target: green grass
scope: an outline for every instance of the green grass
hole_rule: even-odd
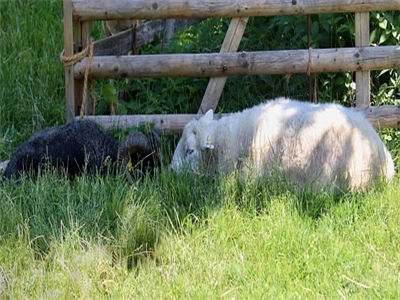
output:
[[[359,298],[398,298],[400,294],[398,282],[400,236],[398,227],[400,198],[399,181],[359,194],[336,197],[325,195],[298,195],[279,188],[279,184],[240,182],[235,175],[217,178],[184,175],[178,176],[164,171],[131,186],[118,176],[88,178],[84,176],[69,182],[63,175],[50,173],[35,181],[25,179],[18,185],[8,183],[1,185],[0,200],[1,242],[0,249],[0,273],[3,279],[2,292],[4,296],[26,297],[75,296],[79,298],[106,297],[178,298],[189,297],[197,298],[220,297],[259,298],[263,296],[288,298],[344,297]]]
[[[130,184],[121,175],[95,176],[84,175],[69,181],[64,174],[48,171],[36,179],[24,178],[19,182],[0,182],[0,298],[87,298],[309,298],[362,299],[369,298],[400,299],[399,273],[400,267],[400,202],[399,175],[391,184],[378,186],[361,193],[330,196],[325,194],[293,193],[277,178],[259,183],[239,179],[235,174],[222,177],[171,173],[167,167],[176,138],[163,137],[163,167],[152,177]],[[17,146],[35,131],[48,126],[65,122],[63,67],[58,58],[62,48],[62,1],[36,0],[0,1],[0,161],[8,158]],[[136,80],[138,101],[134,106],[142,112],[193,112],[198,105],[207,81],[195,79]],[[261,76],[230,79],[221,101],[220,110],[237,110],[279,93],[304,96],[302,87],[306,82],[300,74],[287,81],[285,77]],[[271,18],[267,25],[262,18],[253,18],[241,46],[246,49],[264,49],[266,39],[274,49],[303,47],[300,37],[304,36],[303,19],[295,17]],[[172,51],[216,51],[227,25],[214,20],[182,33],[173,44]],[[330,74],[320,80],[319,94],[331,97],[336,94],[345,104],[348,99],[344,86],[352,76]],[[373,97],[382,103],[393,104],[399,102],[399,87],[391,82]],[[398,130],[386,130],[381,133],[399,167],[400,135]],[[375,86],[381,86],[387,76],[398,81],[398,72],[381,75]],[[333,27],[348,26],[346,14]],[[140,51],[157,51],[160,45],[152,45]],[[319,37],[333,40],[337,35],[330,33]],[[328,24],[332,17],[321,17],[321,24]],[[93,34],[100,36],[99,27],[96,23]],[[382,19],[381,15],[373,15],[373,19]],[[114,132],[117,138],[125,133]],[[260,38],[252,38],[259,31]],[[257,28],[269,28],[265,32]]]
[[[59,54],[63,47],[62,35],[63,31],[62,16],[62,1],[45,1],[41,0],[33,1],[16,1],[0,1],[0,102],[0,159],[4,159],[6,155],[22,141],[35,131],[49,125],[63,123],[65,119],[63,67],[59,60]]]

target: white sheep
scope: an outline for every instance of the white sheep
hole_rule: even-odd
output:
[[[220,118],[219,120],[213,120],[213,111],[211,110],[198,120],[192,120],[186,125],[171,162],[171,168],[178,171],[188,166],[192,170],[198,170],[204,167],[227,173],[236,168],[246,174],[252,173],[258,176],[268,176],[277,171],[298,188],[310,187],[314,190],[325,189],[330,192],[338,188],[345,191],[365,188],[367,184],[378,178],[391,179],[395,174],[393,161],[390,154],[374,129],[361,113],[337,104],[314,104],[281,98]]]

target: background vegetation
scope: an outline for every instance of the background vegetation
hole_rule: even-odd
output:
[[[251,181],[241,182],[235,174],[221,178],[173,174],[164,166],[169,162],[176,138],[163,137],[163,168],[152,178],[129,184],[120,176],[84,176],[68,181],[65,174],[48,171],[36,180],[24,178],[21,183],[0,182],[0,297],[32,298],[69,297],[85,298],[126,297],[178,298],[189,297],[258,298],[263,297],[320,298],[399,298],[400,243],[399,220],[400,191],[398,177],[391,184],[372,188],[364,193],[334,196],[293,193],[277,179],[257,184]],[[62,1],[38,0],[0,1],[0,161],[8,159],[15,147],[38,129],[65,122],[63,67],[58,58],[63,46]],[[208,79],[165,79],[117,81],[112,86],[106,81],[96,83],[96,95],[99,100],[98,113],[108,113],[109,105],[118,90],[123,90],[129,96],[117,106],[117,113],[150,113],[197,112]],[[230,77],[217,110],[225,112],[239,110],[269,98],[284,96],[307,99],[307,77],[303,75]],[[251,18],[240,48],[244,50],[306,48],[306,16],[301,16]],[[225,19],[206,20],[181,32],[174,39],[168,52],[211,52],[218,51],[229,21]],[[312,16],[312,46],[321,47],[354,46],[354,19],[353,14]],[[350,107],[354,99],[354,74],[350,73],[317,74],[318,101],[323,102],[339,102]],[[386,70],[372,73],[372,104],[400,104],[400,70]],[[373,12],[371,16],[371,44],[400,44],[400,14],[396,12]],[[398,130],[386,130],[380,132],[399,166],[400,134]],[[162,45],[156,43],[139,49],[143,53],[159,53]],[[102,36],[100,23],[94,23],[93,35],[96,39]],[[118,139],[125,133],[112,132]]]

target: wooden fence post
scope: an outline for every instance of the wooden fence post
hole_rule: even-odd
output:
[[[82,51],[84,49],[89,45],[91,41],[90,32],[90,24],[89,20],[84,22],[77,22],[75,28],[75,42],[76,52]],[[79,114],[83,99],[83,93],[84,79],[75,79],[74,85],[75,93],[74,92],[75,98],[75,115]],[[92,111],[92,107],[90,103],[89,82],[86,89],[86,98],[85,115],[89,115]]]
[[[74,99],[75,97],[74,114],[75,116],[79,114],[79,110],[82,102],[83,84],[83,78],[79,78],[74,80]],[[82,51],[83,47],[82,40],[82,22],[76,21],[78,22],[74,22],[74,27],[75,31],[74,36],[74,53],[76,53]]]
[[[72,0],[64,0],[63,4],[64,20],[64,55],[68,57],[73,55],[74,51],[73,46],[73,21]],[[74,120],[75,116],[75,109],[74,86],[74,66],[73,65],[69,66],[65,66],[65,83],[66,105],[66,113],[67,121],[70,122]]]
[[[356,73],[356,107],[366,107],[370,106],[370,71],[360,71]],[[361,13],[355,13],[355,43],[356,47],[360,47],[369,46],[370,33],[369,24],[369,12],[363,12]]]

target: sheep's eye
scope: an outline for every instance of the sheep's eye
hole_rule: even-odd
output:
[[[191,155],[194,151],[194,149],[187,149],[186,151],[186,155]]]

